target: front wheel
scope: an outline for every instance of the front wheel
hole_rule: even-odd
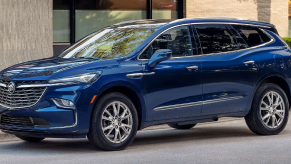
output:
[[[19,135],[14,135],[17,137],[25,141],[30,142],[39,142],[45,139],[46,138],[41,138],[31,137]]]
[[[109,93],[101,98],[97,103],[97,105],[92,114],[91,123],[90,129],[88,135],[87,135],[90,142],[94,144],[98,149],[115,151],[116,150],[122,150],[132,143],[136,134],[138,126],[138,116],[135,107],[129,98],[124,95],[120,93]]]
[[[285,93],[278,85],[270,83],[265,83],[259,87],[254,97],[252,107],[249,113],[245,116],[245,120],[250,130],[255,133],[261,135],[275,135],[280,133],[285,127],[288,121],[289,113],[289,104],[288,99]]]

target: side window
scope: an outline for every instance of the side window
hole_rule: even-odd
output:
[[[187,26],[182,26],[180,27],[174,28],[167,31],[162,34],[152,42],[152,43],[143,53],[140,57],[140,59],[150,59],[154,52],[160,49],[168,49],[172,50],[172,56],[174,57],[178,57],[189,56],[193,55],[193,52],[196,53],[196,49],[193,50],[192,47],[191,39],[189,30]]]
[[[233,26],[234,28],[241,36],[246,42],[250,48],[251,47],[258,46],[258,45],[263,44],[270,41],[271,39],[262,31],[257,27],[250,26],[234,25]]]
[[[195,25],[199,38],[203,54],[219,53],[237,50],[239,49],[236,43],[236,41],[231,32],[225,25],[213,24],[203,24],[199,25]]]

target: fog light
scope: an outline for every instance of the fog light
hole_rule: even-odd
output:
[[[61,108],[75,109],[75,106],[73,102],[69,100],[63,99],[54,98],[52,99],[56,106],[60,107]]]

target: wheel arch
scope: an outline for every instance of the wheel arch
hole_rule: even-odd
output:
[[[93,110],[97,104],[100,99],[105,95],[109,93],[116,92],[123,94],[129,98],[133,103],[137,111],[138,115],[139,124],[138,125],[138,129],[140,129],[142,123],[145,119],[145,115],[146,116],[144,108],[145,108],[145,102],[142,95],[141,91],[139,91],[133,84],[129,84],[126,82],[122,83],[118,82],[120,83],[112,83],[107,85],[103,87],[99,90],[99,94],[96,99],[94,103],[94,106],[91,112],[91,116],[93,111]]]
[[[286,77],[286,76],[278,74],[269,74],[269,75],[262,77],[257,84],[254,90],[251,101],[250,106],[250,108],[254,98],[254,96],[257,90],[262,84],[267,83],[272,83],[277,85],[281,87],[287,96],[289,102],[289,106],[291,105],[291,101],[290,84],[287,82]]]

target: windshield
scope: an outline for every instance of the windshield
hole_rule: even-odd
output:
[[[83,58],[110,59],[124,57],[130,55],[138,46],[144,42],[144,40],[154,33],[157,29],[153,26],[145,25],[144,26],[140,25],[130,25],[132,26],[118,27],[112,27],[103,29],[88,36],[84,38],[77,43],[72,46],[59,55],[59,57],[66,58]]]

